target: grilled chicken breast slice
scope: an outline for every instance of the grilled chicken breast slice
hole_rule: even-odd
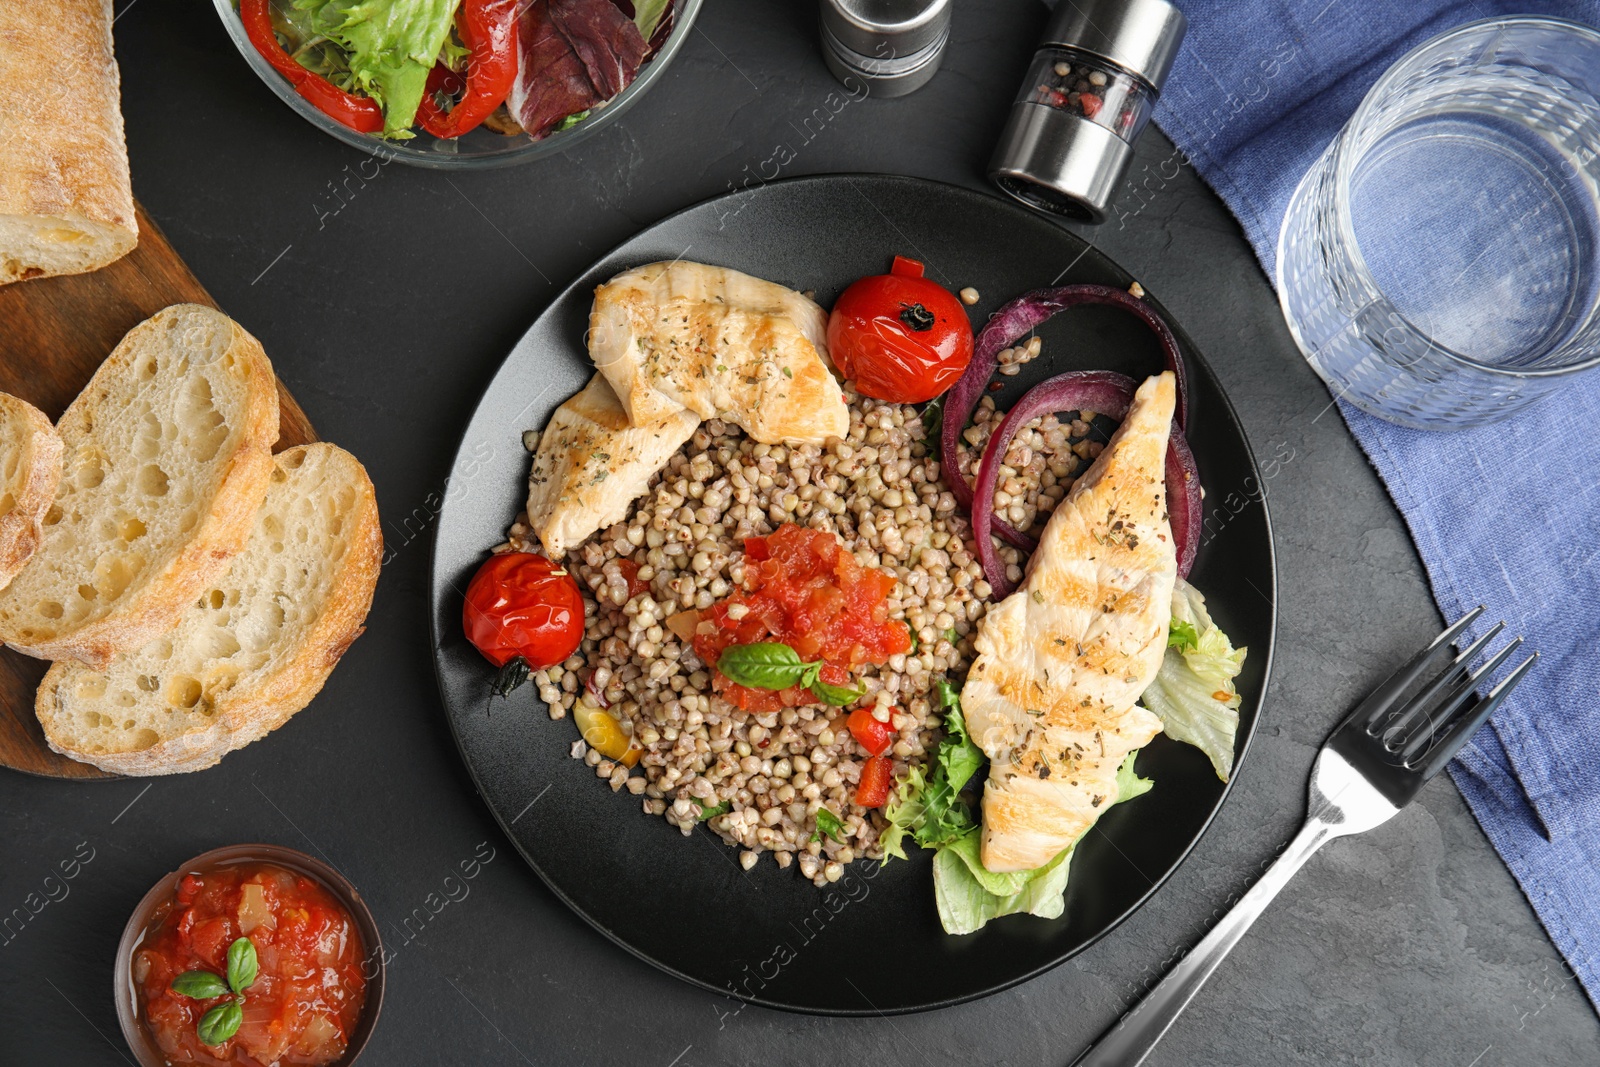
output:
[[[718,417],[742,427],[757,443],[822,445],[830,436],[845,437],[850,415],[826,357],[826,314],[815,302],[787,288],[730,269],[681,261],[654,263],[628,270],[597,288],[590,319],[589,350],[594,363],[611,384],[632,421],[641,425],[656,422],[688,409],[701,418]]]
[[[568,548],[580,543],[593,532],[626,518],[630,504],[645,492],[650,479],[691,436],[702,420],[684,408],[657,422],[642,426],[633,425],[614,391],[602,375],[596,374],[585,388],[557,408],[543,432],[531,469],[527,507],[530,525],[551,559],[560,559]]]
[[[1101,455],[1052,514],[1020,589],[986,614],[975,642],[977,657],[960,696],[969,732],[992,761],[983,799],[982,864],[993,872],[1023,871],[1044,865],[1077,840],[1118,797],[1116,772],[1124,757],[1160,733],[1161,720],[1135,703],[1157,672],[1166,647],[1176,560],[1165,500],[1164,463],[1175,400],[1174,377],[1167,371],[1139,386],[1127,416]]]

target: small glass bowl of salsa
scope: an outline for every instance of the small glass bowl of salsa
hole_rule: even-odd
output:
[[[296,850],[255,843],[218,849],[194,858],[156,884],[136,908],[123,933],[115,969],[115,997],[123,1035],[143,1067],[194,1064],[234,1067],[343,1067],[354,1062],[373,1031],[383,1002],[384,956],[380,935],[369,910],[348,880],[325,864]],[[245,939],[256,966],[255,977],[237,993],[228,988],[230,947]],[[213,1045],[201,1038],[201,1021],[216,1009],[238,1001],[237,1028]],[[189,989],[201,995],[186,995],[172,988],[173,980],[192,971],[217,976]]]

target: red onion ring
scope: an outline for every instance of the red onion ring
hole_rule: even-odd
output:
[[[995,518],[993,501],[1004,456],[1016,433],[1028,422],[1046,413],[1091,409],[1118,420],[1125,418],[1137,386],[1131,378],[1112,371],[1080,371],[1059,375],[1039,384],[1022,396],[990,437],[980,462],[971,514],[974,538],[985,575],[998,599],[1010,595],[1016,588],[1008,579],[990,535],[998,531],[999,520]],[[1182,430],[1174,426],[1169,436],[1165,470],[1168,517],[1173,536],[1179,576],[1186,577],[1196,556],[1201,519],[1198,471]],[[1036,547],[1033,539],[1021,534],[1026,540],[1025,549]]]
[[[1196,557],[1203,525],[1202,490],[1197,465],[1184,433],[1175,427],[1169,437],[1165,468],[1166,503],[1177,556],[1177,573],[1180,578],[1188,578]]]
[[[1120,289],[1098,284],[1080,284],[1036,290],[1020,296],[997,309],[975,340],[973,357],[962,376],[946,395],[941,430],[941,464],[944,480],[961,507],[971,510],[975,494],[960,471],[960,436],[996,370],[998,353],[1059,312],[1083,304],[1111,305],[1127,310],[1144,322],[1156,335],[1161,344],[1166,368],[1174,373],[1177,390],[1176,422],[1179,431],[1186,429],[1188,400],[1184,365],[1174,335],[1163,319],[1141,300]],[[1030,550],[1033,540],[1000,519],[993,519],[993,532],[1014,546]]]

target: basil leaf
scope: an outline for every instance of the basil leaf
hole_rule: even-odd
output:
[[[229,990],[227,983],[215,973],[199,970],[194,970],[179,975],[170,984],[171,989],[181,995],[195,999],[208,999],[226,994]]]
[[[848,706],[861,698],[865,691],[864,687],[840,687],[815,679],[809,685],[810,691],[816,698],[826,704],[841,707]]]
[[[959,645],[960,636],[954,626],[944,631],[943,635],[947,642],[953,646]]]
[[[903,623],[907,629],[911,644],[910,653],[915,654],[919,651],[920,645],[920,640],[917,631],[911,627],[909,623]]]
[[[241,993],[255,982],[258,972],[258,963],[257,954],[252,942],[246,937],[240,937],[230,945],[227,956],[227,983],[234,993]]]
[[[702,810],[698,817],[699,821],[704,821],[731,812],[731,800],[725,800],[713,807],[708,807],[703,800],[695,798]]]
[[[818,809],[816,816],[817,834],[812,835],[815,840],[821,835],[825,835],[838,842],[843,842],[842,834],[844,826],[842,820],[826,807]]]
[[[777,642],[761,642],[745,645],[731,646],[723,651],[717,663],[717,670],[734,683],[751,688],[781,690],[803,683],[809,671],[820,670],[821,662],[807,663],[788,645]]]
[[[232,1000],[212,1008],[202,1017],[197,1025],[197,1034],[202,1043],[211,1046],[221,1045],[237,1032],[242,1021],[242,1008],[238,1000]]]

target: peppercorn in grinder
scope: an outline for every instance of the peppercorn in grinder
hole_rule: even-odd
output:
[[[1102,222],[1133,157],[1135,143],[1144,128],[1186,31],[1186,16],[1165,0],[1061,0],[1052,14],[990,164],[989,176],[1003,191],[1033,208],[1075,219]]]

